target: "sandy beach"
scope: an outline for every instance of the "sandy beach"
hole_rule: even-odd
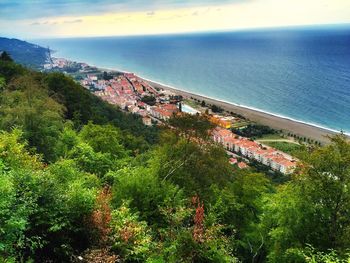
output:
[[[206,103],[218,105],[226,111],[233,112],[241,115],[250,120],[260,124],[266,125],[277,130],[282,130],[285,132],[290,132],[299,136],[309,138],[325,143],[329,142],[328,136],[335,135],[336,132],[319,127],[282,117],[270,114],[256,110],[232,104],[204,96],[181,90],[176,89],[159,83],[148,80],[147,81],[152,85],[157,88],[171,91],[177,94],[187,98],[191,97],[200,100],[204,100]]]
[[[208,104],[214,104],[224,109],[225,111],[232,112],[239,114],[252,121],[260,124],[265,125],[277,130],[281,130],[287,133],[290,132],[301,137],[309,138],[320,142],[326,144],[330,142],[328,136],[333,136],[340,133],[340,131],[338,132],[302,122],[284,117],[271,114],[265,112],[234,104],[222,101],[205,96],[174,88],[142,77],[138,75],[138,77],[149,83],[156,88],[167,90],[172,92],[185,98],[193,98],[201,101],[204,100]],[[106,69],[98,68],[101,70],[113,72],[126,73],[131,73],[126,71],[111,69]],[[350,137],[348,134],[347,136],[349,139]]]

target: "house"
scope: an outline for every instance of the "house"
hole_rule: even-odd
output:
[[[249,167],[246,163],[242,162],[239,162],[238,164],[238,168],[241,169],[245,169]]]
[[[151,115],[155,117],[156,118],[163,120],[167,120],[179,111],[179,110],[175,104],[164,104],[157,106],[155,106],[151,107],[149,111]]]
[[[239,137],[235,135],[229,130],[217,127],[212,131],[212,137],[214,141],[223,145],[225,149],[234,152],[239,153],[247,158],[255,160],[267,166],[276,171],[286,174],[290,173],[295,170],[296,165],[296,161],[290,156],[271,147],[265,146],[249,139],[243,137]]]
[[[142,120],[144,124],[148,126],[152,126],[152,121],[150,117],[143,117]]]
[[[226,139],[230,137],[233,137],[233,133],[230,131],[226,129],[224,129],[217,127],[212,131],[212,135],[215,142],[223,144]]]
[[[139,109],[140,108],[134,105],[129,105],[128,107],[128,111],[135,114],[136,113],[138,113]]]
[[[210,117],[210,121],[214,124],[219,126],[219,127],[227,129],[231,128],[231,122],[228,120],[224,118],[217,115],[213,115],[215,116]]]
[[[141,109],[136,113],[143,117],[146,117],[147,115],[147,111],[143,109]]]
[[[235,158],[230,158],[229,161],[230,164],[233,165],[238,163],[238,160]]]
[[[284,174],[289,174],[291,173],[295,170],[296,166],[296,162],[294,161],[290,161],[292,160],[285,159],[280,162],[280,172]]]
[[[87,77],[90,81],[97,81],[98,79],[98,77],[96,75],[88,74]]]

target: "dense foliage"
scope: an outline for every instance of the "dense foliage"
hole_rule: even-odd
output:
[[[140,119],[103,102],[62,74],[44,74],[30,71],[9,61],[0,61],[0,262],[96,262],[349,262],[350,228],[350,145],[343,136],[334,137],[330,145],[304,154],[305,161],[287,183],[276,185],[264,174],[249,170],[239,170],[229,165],[225,151],[209,139],[209,130],[213,127],[205,117],[186,115],[175,117],[169,121],[170,128],[146,128]]]
[[[17,39],[12,39],[0,37],[0,52],[5,51],[17,62],[30,67],[35,68],[41,68],[46,62],[48,58],[49,52],[48,48],[46,48]]]
[[[233,129],[233,132],[240,136],[252,138],[259,138],[267,134],[276,134],[277,132],[277,131],[267,126],[258,124],[250,124],[245,127],[241,129]]]

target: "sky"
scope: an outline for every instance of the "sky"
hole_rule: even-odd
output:
[[[23,38],[29,39],[38,38],[63,37],[105,36],[163,34],[231,30],[238,30],[255,28],[276,27],[328,24],[350,24],[350,0],[216,0],[0,0],[0,36]]]

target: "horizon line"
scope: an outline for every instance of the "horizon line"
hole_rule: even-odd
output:
[[[131,37],[154,36],[158,36],[187,35],[213,33],[238,32],[260,31],[267,30],[279,30],[286,29],[284,30],[293,29],[316,29],[318,28],[323,29],[327,27],[339,28],[340,27],[350,27],[350,22],[343,23],[335,23],[315,24],[293,25],[274,26],[264,27],[253,27],[241,28],[221,29],[209,30],[191,31],[171,32],[143,34],[136,34],[114,35],[97,35],[75,36],[55,36],[27,38],[22,38],[27,40],[46,39],[57,39],[90,38],[100,38],[123,37]]]

